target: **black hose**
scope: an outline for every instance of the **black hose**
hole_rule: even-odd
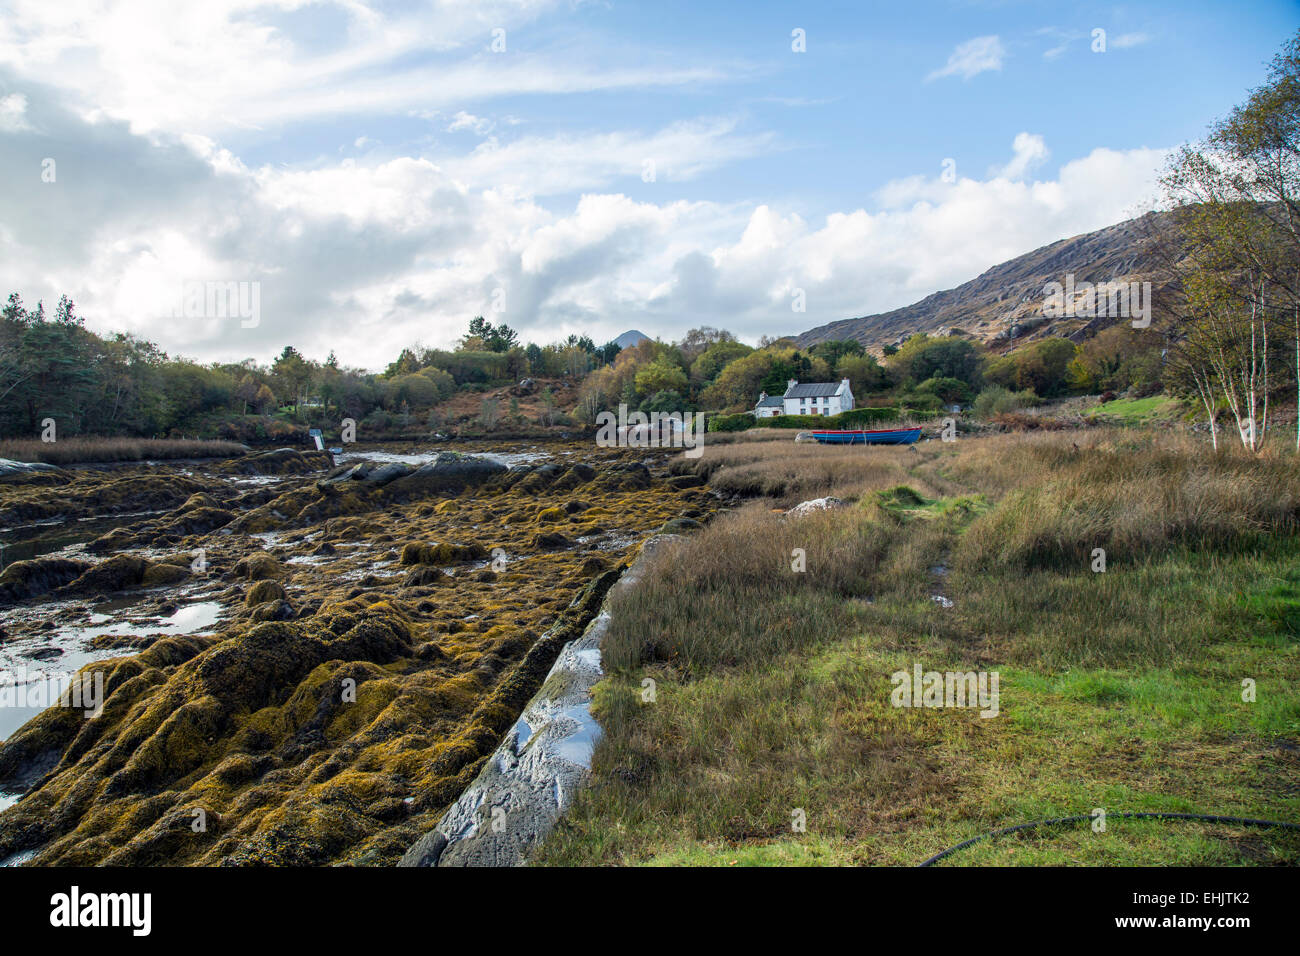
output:
[[[1187,820],[1236,825],[1300,830],[1300,824],[1277,821],[1214,815],[1164,812],[1129,812],[1106,813],[1107,818],[1182,820]],[[1001,836],[1042,826],[1077,823],[1094,819],[1092,813],[1067,817],[1046,819],[1017,825],[987,832],[942,851],[921,863],[919,867],[928,867],[961,850],[985,839]]]

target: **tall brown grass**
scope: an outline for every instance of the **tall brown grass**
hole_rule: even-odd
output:
[[[779,444],[764,442],[722,446],[706,445],[702,457],[695,459],[678,458],[671,464],[670,470],[677,474],[695,474],[707,479],[712,489],[724,495],[771,498],[781,505],[828,495],[855,498],[872,490],[908,480],[909,470],[922,460],[917,451],[891,446],[827,446],[789,441]],[[916,479],[926,486],[924,490],[933,491],[922,479]]]
[[[1294,457],[1266,459],[1212,451],[1177,435],[1073,433],[995,435],[902,448],[867,448],[760,442],[706,448],[702,458],[675,460],[672,470],[706,476],[715,492],[759,498],[656,556],[641,583],[621,599],[606,650],[616,668],[666,660],[689,671],[771,658],[865,622],[902,640],[924,633],[953,649],[999,646],[1009,658],[1086,662],[1126,659],[1165,660],[1180,647],[1180,618],[1163,603],[1194,596],[1200,561],[1292,539],[1300,530],[1300,470]],[[849,507],[795,519],[775,509],[825,494],[848,500]],[[945,586],[959,602],[958,610],[936,620],[927,598]],[[1125,567],[1128,579],[1090,572],[1095,548],[1105,548],[1108,565]],[[805,549],[808,573],[790,571],[794,548]],[[953,574],[941,583],[931,570],[938,565],[952,566]],[[1133,585],[1141,580],[1162,593],[1153,595]]]
[[[854,599],[866,599],[900,532],[899,526],[881,523],[864,510],[828,511],[790,520],[756,503],[716,519],[704,532],[673,542],[655,554],[641,580],[614,598],[611,625],[602,652],[612,668],[631,668],[650,661],[665,661],[688,672],[771,657],[839,632],[852,615]],[[806,570],[794,570],[801,559]]]
[[[1094,435],[1075,438],[1004,436],[970,444],[957,454],[947,473],[1002,498],[996,508],[976,520],[962,537],[954,560],[966,568],[1009,567],[1023,569],[1082,565],[1097,547],[1105,550],[1109,559],[1153,556],[1172,546],[1216,550],[1251,546],[1262,535],[1300,531],[1300,469],[1293,458],[1260,458],[1229,452],[1212,453],[1178,437],[1134,442]]]
[[[42,462],[58,465],[97,462],[110,462],[240,456],[248,450],[238,442],[209,440],[128,438],[124,437],[70,437],[48,443],[33,439],[0,439],[0,458],[26,462]]]

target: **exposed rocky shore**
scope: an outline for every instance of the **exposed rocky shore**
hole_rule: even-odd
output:
[[[21,853],[37,864],[391,864],[435,824],[470,783],[539,687],[563,646],[583,633],[626,561],[649,534],[674,519],[708,520],[715,500],[704,487],[682,487],[642,452],[572,446],[550,463],[508,467],[491,458],[444,452],[415,463],[362,460],[331,469],[328,456],[284,450],[203,466],[128,467],[107,471],[41,470],[0,482],[0,526],[121,514],[115,527],[66,552],[8,564],[0,574],[0,645],[10,661],[70,653],[67,641],[106,607],[131,603],[133,614],[159,621],[195,602],[219,602],[218,622],[198,633],[96,638],[99,654],[131,652],[88,664],[79,676],[102,673],[106,698],[97,718],[63,705],[46,709],[0,745],[0,790],[25,794],[0,815],[0,860]]]

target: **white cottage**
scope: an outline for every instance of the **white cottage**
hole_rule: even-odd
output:
[[[836,415],[854,408],[854,398],[851,391],[849,380],[846,378],[837,383],[810,383],[800,384],[796,379],[789,380],[787,389],[782,398],[783,408],[781,413],[792,415],[816,415],[825,416]]]
[[[759,401],[752,411],[756,418],[775,417],[783,413],[783,400],[781,396],[769,396],[764,390],[760,394]]]

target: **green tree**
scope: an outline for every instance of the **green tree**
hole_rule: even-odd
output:
[[[656,359],[639,370],[635,376],[635,385],[638,394],[645,395],[663,391],[681,391],[687,386],[687,375],[680,367],[665,356]]]

